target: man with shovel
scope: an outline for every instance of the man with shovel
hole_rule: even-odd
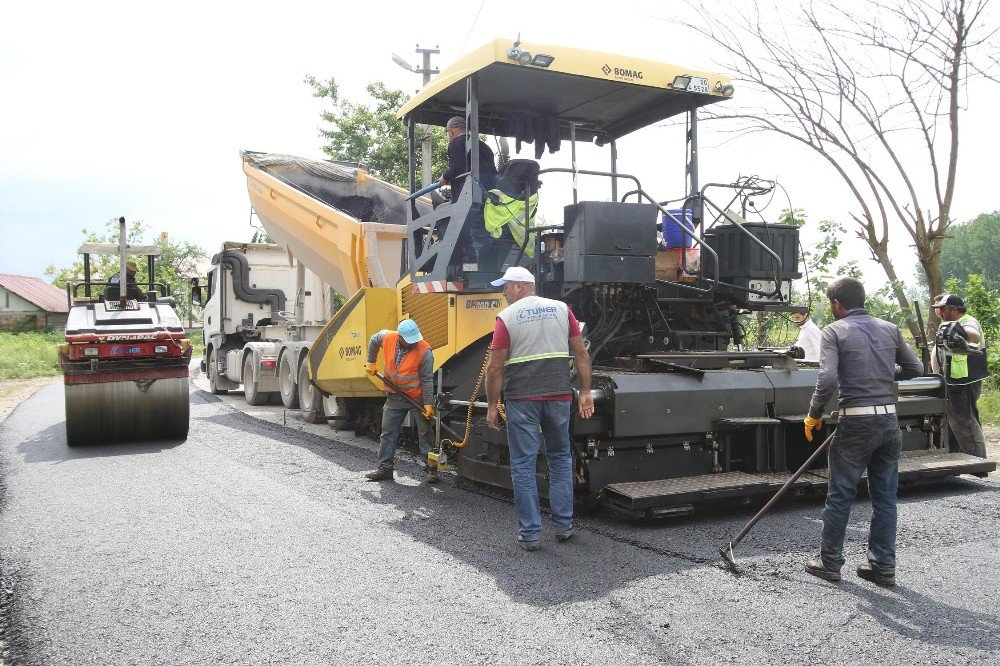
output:
[[[825,328],[822,335],[819,376],[804,425],[806,439],[812,443],[814,429],[822,428],[823,407],[839,388],[839,417],[835,434],[829,450],[829,482],[823,520],[821,554],[805,563],[806,572],[829,581],[839,581],[845,560],[842,551],[848,519],[862,474],[868,470],[868,485],[873,511],[868,542],[868,563],[857,566],[857,575],[879,585],[895,585],[895,549],[897,522],[898,463],[902,447],[902,436],[896,417],[894,381],[920,376],[924,366],[903,339],[902,333],[896,325],[873,317],[864,310],[865,294],[863,284],[854,278],[841,278],[831,283],[826,292],[836,321]]]
[[[370,481],[392,480],[394,476],[394,457],[403,421],[407,413],[412,410],[418,433],[420,455],[426,463],[434,438],[430,422],[434,415],[433,400],[433,353],[429,345],[423,338],[416,323],[411,319],[405,319],[398,326],[396,331],[382,330],[372,336],[368,344],[366,370],[372,377],[378,372],[376,361],[379,349],[383,352],[385,367],[384,373],[387,398],[383,411],[377,469],[367,474],[366,478]],[[439,479],[437,468],[426,467],[425,483],[437,483]],[[404,395],[423,406],[423,410],[418,410]]]

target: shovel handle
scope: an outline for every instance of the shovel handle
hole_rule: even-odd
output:
[[[733,539],[729,545],[730,552],[740,542],[759,520],[764,515],[782,498],[787,491],[827,449],[831,442],[835,433],[831,433],[806,461],[784,484],[775,494],[757,513]]]
[[[376,370],[373,374],[384,383],[391,388],[414,407],[423,413],[424,407],[404,392],[394,383]],[[457,438],[460,442],[463,438],[452,429],[441,421],[439,417],[436,415],[431,417],[452,437]]]

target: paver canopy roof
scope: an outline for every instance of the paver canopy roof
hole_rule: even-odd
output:
[[[644,59],[559,46],[520,43],[517,48],[536,62],[548,62],[547,66],[523,64],[509,56],[514,40],[497,39],[468,54],[441,72],[398,111],[400,119],[412,114],[416,122],[444,126],[450,117],[465,114],[467,78],[474,73],[477,77],[481,133],[512,136],[508,128],[508,116],[518,111],[559,118],[562,138],[570,138],[570,123],[577,123],[577,139],[605,142],[688,110],[694,105],[698,107],[724,100],[724,88],[732,95],[729,77]],[[707,90],[697,91],[679,85],[685,80],[699,77],[707,81]]]

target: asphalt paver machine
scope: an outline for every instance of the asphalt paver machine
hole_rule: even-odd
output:
[[[67,444],[71,446],[164,439],[184,439],[189,429],[189,365],[192,351],[186,333],[174,309],[168,286],[154,281],[155,259],[161,255],[160,247],[129,245],[126,240],[126,222],[119,218],[119,244],[85,243],[79,250],[84,260],[84,280],[67,286],[70,309],[67,321],[65,342],[58,349],[64,379]],[[91,256],[101,254],[118,256],[119,273],[107,281],[96,281],[91,274]],[[127,255],[145,256],[147,264],[148,282],[125,280]]]
[[[408,191],[377,180],[358,166],[246,152],[243,159],[251,202],[268,234],[348,299],[315,340],[304,363],[310,383],[333,405],[330,421],[377,433],[382,383],[364,373],[365,349],[370,334],[413,317],[434,352],[439,414],[462,441],[442,439],[439,454],[464,477],[501,488],[511,486],[506,434],[487,428],[483,374],[496,314],[507,304],[490,282],[515,263],[533,270],[540,295],[567,301],[581,322],[593,362],[594,418],[571,420],[577,496],[646,517],[684,513],[703,501],[771,494],[811,455],[801,427],[818,371],[798,364],[796,350],[746,349],[742,322],[749,314],[793,312],[791,285],[799,276],[797,227],[746,219],[755,197],[766,195],[774,184],[748,177],[733,183],[702,183],[699,171],[698,110],[734,96],[728,77],[628,56],[495,39],[440,72],[397,113],[407,127],[410,151]],[[993,469],[993,462],[948,452],[944,387],[939,376],[898,382],[898,410],[906,451],[900,472],[904,482]],[[470,144],[492,135],[500,157],[495,180],[472,149],[464,188],[455,200],[439,205],[415,182],[422,125],[444,126],[452,116],[465,116]],[[667,121],[684,133],[675,157],[687,176],[683,191],[662,194],[618,162],[618,140],[639,131],[649,134],[648,152],[665,133],[647,128]],[[543,168],[537,159],[509,158],[510,139],[565,156],[563,165]],[[825,492],[825,471],[821,464],[795,480],[795,492]],[[581,168],[582,144],[604,148],[599,168]],[[559,218],[546,223],[535,213],[540,201],[564,206]],[[827,408],[825,437],[836,423],[833,402]],[[539,487],[544,493],[546,465],[539,461]]]
[[[577,493],[638,515],[653,516],[687,512],[700,501],[767,494],[780,487],[811,454],[801,426],[819,371],[798,366],[798,350],[746,350],[741,319],[749,314],[792,312],[791,283],[800,277],[797,227],[745,218],[755,198],[769,193],[774,184],[747,177],[733,183],[702,182],[699,171],[698,110],[731,98],[735,91],[728,77],[657,62],[564,47],[495,40],[441,72],[398,112],[409,127],[411,191],[415,190],[416,129],[423,124],[444,125],[451,116],[465,115],[471,146],[483,135],[533,141],[566,154],[566,166],[542,168],[536,160],[503,157],[491,192],[476,150],[469,151],[471,171],[458,199],[425,215],[411,207],[407,230],[406,270],[415,291],[447,300],[479,294],[466,308],[501,308],[490,282],[515,262],[534,270],[539,294],[567,302],[581,320],[593,364],[594,418],[572,420]],[[486,340],[480,340],[445,363],[441,377],[445,420],[470,434],[451,456],[463,476],[499,486],[511,485],[505,433],[486,428],[483,390],[470,390],[478,374]],[[993,469],[995,463],[948,451],[944,390],[939,376],[898,382],[898,414],[904,433],[903,482]],[[681,159],[686,173],[686,191],[661,194],[618,163],[618,139],[670,119],[685,132]],[[536,204],[536,197],[565,201],[562,219],[549,224],[529,217],[526,231],[517,225]],[[579,168],[577,146],[582,143],[607,147],[604,168]],[[796,480],[798,492],[826,492],[823,464]],[[585,179],[606,184],[599,200],[581,200],[578,184]],[[498,231],[494,206],[506,206],[521,201],[510,222]],[[835,401],[827,406],[827,428],[836,427]],[[663,249],[670,235],[678,247]],[[541,489],[546,467],[538,465]]]

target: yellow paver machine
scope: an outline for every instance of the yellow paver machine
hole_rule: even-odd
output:
[[[798,228],[766,221],[746,221],[755,197],[768,196],[775,184],[755,178],[701,184],[698,160],[698,110],[734,96],[728,77],[653,61],[565,47],[495,39],[442,71],[398,112],[408,129],[410,187],[408,193],[371,177],[357,166],[245,152],[244,163],[252,203],[268,233],[349,299],[310,350],[308,362],[313,385],[336,400],[331,420],[376,430],[381,386],[362,370],[368,336],[409,316],[416,320],[434,350],[439,412],[450,429],[467,434],[462,442],[443,440],[440,452],[464,477],[493,486],[511,487],[506,434],[486,428],[482,372],[495,316],[506,304],[490,282],[515,263],[534,271],[539,294],[567,302],[580,320],[593,361],[594,418],[571,421],[577,496],[644,517],[685,513],[701,502],[769,494],[812,453],[801,428],[817,372],[797,362],[798,350],[750,350],[744,347],[742,318],[754,312],[792,312],[791,285],[798,277]],[[992,462],[948,451],[944,386],[939,376],[898,382],[898,414],[904,433],[903,483],[995,469]],[[470,146],[490,135],[499,149],[496,177],[472,149],[466,183],[456,200],[437,205],[415,184],[420,125],[444,125],[453,116],[465,116]],[[660,194],[618,163],[617,140],[670,119],[681,134],[676,158],[686,174],[685,191]],[[564,157],[564,166],[542,168],[537,159],[510,158],[508,138]],[[795,481],[798,493],[825,493],[825,469],[820,465]],[[601,168],[580,168],[581,144],[605,149]],[[562,219],[546,222],[535,213],[539,201],[563,205]],[[831,413],[826,428],[836,428],[836,413]],[[668,132],[647,130],[653,140]]]

